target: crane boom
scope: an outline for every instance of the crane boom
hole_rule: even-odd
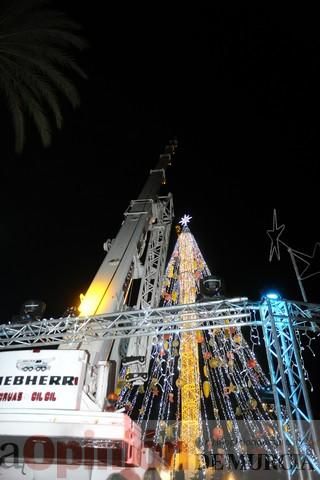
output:
[[[140,281],[139,294],[129,308],[156,307],[160,299],[161,279],[164,271],[173,213],[172,197],[170,193],[167,197],[158,196],[161,185],[165,183],[165,172],[175,153],[177,141],[170,141],[160,156],[155,169],[150,170],[149,176],[138,198],[131,201],[124,215],[124,220],[102,263],[82,300],[80,307],[80,318],[84,319],[93,316],[126,310],[129,290],[134,278]],[[150,339],[145,336],[138,339],[122,340],[111,340],[97,336],[96,340],[86,340],[77,344],[76,349],[87,351],[89,367],[87,370],[85,382],[87,392],[83,394],[83,408],[102,410],[108,393],[113,392],[121,365],[130,362],[131,380],[136,383],[146,380],[149,365],[151,348]],[[71,347],[63,342],[58,349],[65,350]],[[93,403],[88,400],[88,392],[92,394]],[[93,322],[92,329],[99,329],[99,325]],[[95,377],[91,372],[97,372]]]
[[[159,221],[159,205],[157,205],[157,197],[161,184],[165,184],[165,170],[170,163],[178,143],[172,142],[165,147],[165,153],[161,154],[157,165],[155,169],[151,170],[148,178],[137,200],[133,200],[124,214],[125,218],[120,229],[107,254],[90,285],[80,305],[80,311],[82,316],[89,316],[108,313],[122,310],[125,293],[123,287],[130,270],[138,260],[139,255],[143,252],[139,251],[151,223]]]

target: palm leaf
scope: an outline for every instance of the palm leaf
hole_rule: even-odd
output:
[[[11,115],[16,137],[16,151],[21,152],[23,148],[25,139],[25,116],[32,119],[40,135],[44,146],[51,145],[52,135],[49,118],[52,114],[58,128],[62,127],[62,116],[58,98],[60,94],[68,100],[74,108],[80,104],[79,94],[72,80],[68,78],[66,71],[73,72],[86,79],[86,75],[73,57],[73,52],[85,48],[87,44],[79,34],[80,26],[75,22],[67,18],[65,14],[47,7],[49,2],[42,0],[13,0],[5,8],[2,4],[0,15],[0,87]]]
[[[57,128],[62,128],[62,116],[57,97],[54,90],[50,84],[46,81],[44,77],[24,67],[23,62],[19,63],[7,58],[2,58],[2,66],[6,66],[7,76],[11,74],[11,78],[19,81],[11,88],[16,91],[17,96],[21,96],[21,86],[23,85],[28,87],[36,99],[41,97],[42,101],[46,102],[54,115]]]
[[[0,75],[2,79],[1,83],[2,89],[7,101],[7,103],[10,109],[12,117],[13,125],[15,133],[15,149],[17,153],[21,153],[24,145],[25,138],[24,119],[19,98],[13,91],[13,80],[8,73],[3,67],[0,62]]]

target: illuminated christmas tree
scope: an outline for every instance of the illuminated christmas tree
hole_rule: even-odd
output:
[[[248,436],[255,439],[255,448],[278,458],[280,439],[274,424],[273,406],[265,401],[262,395],[270,385],[254,353],[254,347],[261,343],[257,327],[252,327],[248,340],[238,326],[228,326],[229,321],[226,315],[223,327],[215,328],[208,321],[205,329],[195,329],[200,320],[194,315],[187,318],[182,315],[182,325],[191,329],[157,336],[154,340],[150,366],[150,375],[144,385],[135,386],[126,381],[127,368],[122,369],[122,387],[119,397],[119,406],[126,405],[128,413],[142,426],[145,438],[150,440],[157,448],[166,452],[171,445],[171,466],[176,469],[180,466],[193,477],[195,471],[204,471],[208,465],[208,458],[231,452],[240,459],[244,468],[251,468],[251,461],[246,442]],[[185,215],[181,221],[182,228],[178,233],[178,238],[167,267],[162,292],[162,306],[194,304],[199,301],[200,287],[206,279],[214,278],[205,262],[195,239],[188,227],[190,217]],[[218,287],[214,300],[225,302]]]

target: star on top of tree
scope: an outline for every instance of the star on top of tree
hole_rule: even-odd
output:
[[[190,215],[185,214],[181,219],[179,222],[183,227],[186,227],[192,218]]]
[[[277,216],[276,209],[274,209],[273,214],[273,229],[271,230],[267,230],[267,234],[270,238],[271,240],[271,244],[269,258],[270,263],[271,261],[274,253],[275,253],[278,260],[280,260],[279,239],[285,228],[285,225],[283,224],[278,227],[277,224]]]

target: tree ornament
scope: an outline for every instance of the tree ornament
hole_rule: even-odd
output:
[[[214,357],[209,360],[209,366],[212,368],[216,368],[220,366],[221,362],[220,358]]]
[[[257,363],[255,359],[252,358],[248,360],[247,363],[247,367],[251,369],[254,368],[255,368],[256,364]]]
[[[223,429],[219,426],[217,426],[213,428],[212,432],[212,436],[215,441],[221,441],[224,436],[224,434]]]
[[[203,391],[205,398],[208,398],[210,394],[210,383],[208,381],[204,381],[203,384]]]
[[[234,342],[238,344],[240,344],[242,341],[242,335],[239,333],[238,333],[234,335],[233,338]]]
[[[234,366],[234,360],[232,359],[231,358],[228,362],[228,366],[231,370]]]
[[[109,403],[114,404],[118,401],[119,398],[117,394],[113,392],[109,394],[108,393],[107,399]]]
[[[232,432],[233,428],[233,421],[231,420],[227,420],[226,423],[227,430],[230,434]]]
[[[152,392],[153,396],[158,396],[159,394],[159,389],[157,387],[153,387],[155,388],[152,388]]]
[[[172,294],[172,301],[175,302],[176,302],[177,298],[178,298],[178,294],[177,291],[173,291]]]
[[[250,408],[253,410],[255,410],[257,406],[257,400],[256,400],[252,398],[251,400],[250,398],[249,405],[250,403]]]
[[[160,429],[164,430],[165,429],[167,425],[165,421],[163,420],[162,419],[159,423],[159,425]]]
[[[237,416],[241,416],[242,415],[242,411],[240,407],[241,406],[237,406],[235,411],[235,415]]]
[[[166,437],[170,440],[173,439],[174,435],[173,429],[171,425],[167,425],[166,429],[165,430]]]

